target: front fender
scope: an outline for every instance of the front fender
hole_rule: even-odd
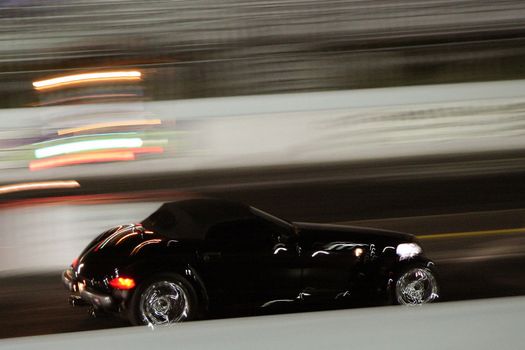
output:
[[[373,282],[374,288],[381,300],[389,304],[391,303],[391,296],[394,289],[397,278],[402,272],[411,267],[425,267],[431,270],[436,277],[438,276],[436,267],[433,261],[429,259],[424,255],[420,255],[402,260],[394,253],[385,254],[378,259],[374,274],[376,277]]]
[[[438,281],[438,287],[439,285],[439,279],[436,267],[433,261],[423,256],[417,258],[401,261],[393,267],[389,273],[388,277],[386,281],[385,292],[385,296],[389,304],[393,302],[391,299],[393,295],[395,288],[396,282],[398,278],[402,273],[410,268],[415,267],[423,267],[427,268],[431,271]]]

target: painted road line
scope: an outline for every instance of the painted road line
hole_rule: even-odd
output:
[[[420,240],[425,240],[447,238],[459,238],[479,236],[492,235],[499,235],[519,233],[525,233],[525,227],[520,228],[506,229],[491,230],[477,231],[464,232],[444,233],[421,235],[415,236]]]

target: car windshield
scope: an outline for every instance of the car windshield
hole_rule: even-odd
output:
[[[259,209],[252,207],[250,207],[250,211],[255,215],[280,227],[288,231],[292,229],[293,225],[289,222],[283,219],[279,218]]]

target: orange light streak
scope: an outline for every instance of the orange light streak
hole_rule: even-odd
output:
[[[135,153],[128,151],[122,151],[114,152],[96,152],[79,154],[60,156],[52,158],[31,161],[28,168],[32,171],[36,171],[56,167],[71,165],[106,162],[117,161],[130,161],[135,159]]]
[[[152,146],[150,147],[132,148],[108,150],[101,151],[59,156],[51,158],[41,159],[31,161],[28,168],[32,171],[36,171],[56,167],[81,164],[96,163],[116,161],[128,161],[136,159],[135,154],[146,154],[163,153],[164,151],[163,147],[157,146]]]
[[[122,150],[124,151],[124,150],[133,152],[135,154],[155,154],[162,153],[164,152],[164,148],[160,146],[148,146],[146,147],[134,148],[126,149]]]
[[[134,233],[130,233],[124,236],[118,240],[115,244],[116,245],[118,245],[123,241],[132,236],[138,235],[140,233],[136,232],[132,232]]]
[[[137,80],[141,80],[141,72],[137,71],[109,71],[107,72],[98,72],[69,75],[33,82],[33,85],[36,90],[43,90],[73,85],[89,83],[93,82],[116,81]]]
[[[62,129],[57,131],[58,135],[62,136],[63,135],[82,132],[99,129],[118,127],[136,126],[147,125],[161,125],[161,119],[143,119],[141,120],[137,120],[121,121],[101,123],[91,124],[79,127],[74,128]]]
[[[0,194],[3,194],[16,192],[32,190],[52,189],[69,188],[78,188],[81,186],[77,181],[71,180],[67,181],[51,181],[41,182],[23,183],[1,186],[0,187]]]
[[[150,244],[157,244],[161,242],[163,240],[161,239],[150,239],[139,244],[134,248],[130,254],[130,256],[132,256],[139,252],[141,249]]]

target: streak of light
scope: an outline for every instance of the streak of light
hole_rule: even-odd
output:
[[[164,148],[159,146],[149,146],[151,147],[132,148],[124,149],[104,150],[96,152],[90,152],[72,155],[65,155],[38,160],[31,161],[29,167],[31,171],[41,170],[49,168],[70,165],[101,162],[134,160],[136,154],[158,154],[164,152]],[[104,155],[106,155],[110,158],[108,160],[104,160]]]
[[[63,135],[82,132],[99,129],[118,127],[136,126],[149,125],[161,125],[161,119],[144,119],[140,120],[119,121],[102,123],[91,124],[79,127],[57,130],[58,135]]]
[[[132,236],[135,236],[139,234],[138,232],[134,232],[129,234],[128,234],[119,239],[115,244],[116,245],[118,245],[123,241]]]
[[[502,229],[489,230],[479,231],[457,232],[449,233],[442,233],[423,235],[415,236],[420,240],[440,239],[445,238],[460,238],[480,236],[489,235],[499,235],[510,234],[525,233],[525,227],[521,227],[523,228]]]
[[[71,165],[106,162],[119,161],[128,161],[135,160],[135,153],[128,151],[107,151],[105,152],[94,152],[56,157],[51,159],[35,160],[30,162],[29,169],[33,171],[41,170],[56,167]]]
[[[143,144],[143,140],[139,138],[113,138],[115,139],[92,140],[81,141],[62,144],[40,148],[35,150],[35,157],[39,159],[65,154],[106,149],[125,148],[132,148],[141,147]]]
[[[97,100],[108,99],[112,99],[133,98],[135,97],[139,99],[140,95],[133,93],[113,93],[111,94],[101,94],[85,95],[56,99],[49,101],[34,103],[33,106],[49,106],[62,104],[76,102],[85,100],[85,102],[89,100],[92,104],[96,98]]]
[[[164,152],[164,148],[160,146],[151,146],[147,147],[133,148],[120,150],[122,151],[130,151],[134,153],[135,154],[154,154],[162,153]]]
[[[66,181],[51,181],[39,182],[23,183],[1,186],[0,187],[0,194],[3,194],[16,192],[34,190],[50,189],[73,188],[79,188],[80,184],[74,180],[68,180]]]
[[[125,226],[124,225],[120,225],[111,235],[102,241],[95,247],[94,251],[97,251],[102,248],[115,237],[117,237],[121,232],[121,228],[122,230]]]
[[[41,147],[41,145],[54,144],[58,142],[64,143],[64,141],[76,140],[80,140],[82,141],[86,140],[86,137],[92,138],[96,137],[97,139],[101,139],[105,137],[111,137],[112,139],[124,137],[138,137],[139,133],[137,132],[119,132],[117,133],[113,132],[105,133],[85,135],[78,135],[62,137],[58,139],[51,139],[38,142],[31,144],[34,146]]]
[[[71,85],[82,84],[91,82],[110,81],[133,80],[140,80],[142,74],[138,71],[110,71],[106,72],[98,72],[88,73],[69,75],[43,80],[33,82],[33,85],[36,90],[42,90],[66,86]]]
[[[134,255],[140,251],[144,246],[151,244],[157,244],[161,242],[163,240],[161,239],[150,239],[152,240],[148,240],[141,243],[134,248],[130,254],[130,256]]]
[[[280,247],[276,249],[275,250],[273,254],[275,255],[279,253],[281,251],[285,251],[285,253],[288,249],[284,247]]]
[[[321,251],[317,251],[312,254],[311,257],[314,257],[321,254],[325,255],[329,255],[330,253],[325,251],[319,250]]]

